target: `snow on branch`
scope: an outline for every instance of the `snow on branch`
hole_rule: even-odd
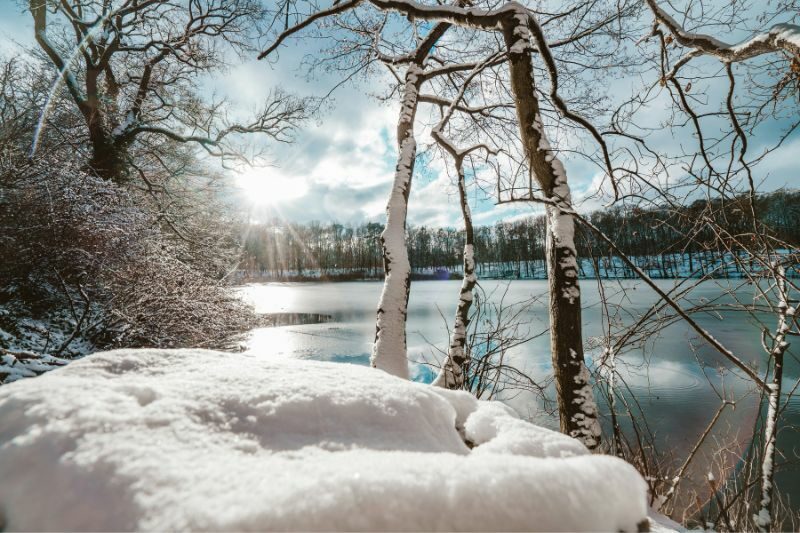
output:
[[[542,30],[536,19],[532,15],[528,17],[528,24],[531,36],[545,62],[551,82],[550,96],[555,106],[563,116],[578,124],[591,134],[601,148],[604,162],[616,199],[619,199],[619,191],[614,178],[614,170],[607,145],[600,132],[585,118],[570,110],[558,92],[559,86],[558,69]]]
[[[686,31],[677,21],[659,6],[656,0],[646,0],[658,22],[664,25],[681,45],[699,50],[705,54],[715,56],[726,62],[736,62],[746,60],[764,54],[785,51],[795,56],[800,55],[800,26],[786,23],[776,24],[766,31],[746,40],[736,44],[728,44],[710,35]]]
[[[259,54],[258,59],[263,59],[274,51],[289,37],[314,23],[315,21],[344,12],[359,5],[363,0],[351,0],[340,4],[335,3],[331,8],[319,11],[311,15],[304,19],[299,23],[283,31],[269,47]]]

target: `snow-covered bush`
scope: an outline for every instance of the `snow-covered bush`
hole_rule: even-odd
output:
[[[0,501],[7,529],[60,530],[558,530],[635,531],[647,517],[646,484],[632,466],[615,457],[592,455],[576,439],[521,421],[509,408],[495,402],[479,402],[466,392],[440,390],[360,366],[197,350],[121,350],[95,354],[33,380],[25,380],[0,388]]]
[[[0,180],[15,171],[15,188],[7,190],[0,200],[0,224],[4,237],[0,245],[0,253],[9,259],[1,265],[0,305],[4,308],[0,318],[0,347],[70,355],[85,353],[93,348],[121,346],[219,346],[252,323],[252,314],[208,271],[211,260],[199,266],[184,243],[160,227],[157,216],[132,193],[73,168],[52,169],[32,166],[27,168],[0,169]]]
[[[170,173],[143,155],[135,161],[142,182],[121,184],[102,179],[88,171],[81,151],[84,140],[79,126],[75,128],[71,109],[57,92],[48,99],[47,73],[14,60],[0,63],[0,258],[0,349],[72,357],[103,348],[127,346],[221,346],[253,324],[254,316],[220,281],[235,262],[237,249],[220,203],[189,151],[176,147],[168,162],[183,170]],[[48,120],[44,135],[38,123],[40,116]],[[31,152],[31,139],[37,139],[36,153]]]

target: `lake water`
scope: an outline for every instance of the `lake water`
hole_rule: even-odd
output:
[[[758,395],[753,386],[730,371],[731,364],[714,350],[704,344],[688,326],[679,321],[647,339],[644,344],[619,355],[620,373],[647,415],[647,422],[661,449],[674,449],[676,458],[684,458],[720,406],[719,390],[738,401],[735,409],[726,408],[714,438],[729,440],[734,448],[743,451],[748,445],[758,413]],[[382,282],[345,282],[341,283],[284,283],[252,284],[241,288],[241,294],[262,313],[281,313],[282,323],[293,313],[321,315],[322,323],[289,325],[254,330],[247,341],[246,350],[258,356],[291,357],[368,365],[375,328],[375,313]],[[413,281],[409,303],[408,350],[413,380],[430,381],[433,376],[429,368],[416,362],[438,360],[437,350],[448,347],[448,325],[452,322],[461,281]],[[539,297],[524,313],[530,335],[545,333],[512,350],[509,361],[535,379],[542,379],[550,373],[546,280],[481,281],[482,289],[496,302],[504,295],[506,304]],[[760,345],[759,328],[746,313],[725,312],[694,315],[698,322],[747,363],[753,363],[763,376],[766,357]],[[613,303],[621,323],[629,326],[658,299],[656,293],[639,281],[603,281],[607,299]],[[582,282],[584,340],[601,335],[604,329],[597,281]],[[504,399],[522,415],[544,425],[557,428],[557,421],[547,414],[532,394],[517,394]],[[693,289],[683,306],[710,301],[733,301],[726,280],[705,282]],[[800,434],[787,426],[779,436],[779,447],[793,458],[799,456]],[[780,489],[800,500],[800,483],[796,471],[787,472],[777,480]],[[720,478],[713,457],[701,454],[689,474],[699,481],[710,469]],[[797,382],[800,368],[796,355],[788,354],[784,374],[784,390],[788,390]],[[800,427],[800,401],[794,397],[787,407],[786,420]],[[735,290],[735,298],[744,302],[753,301],[753,288],[742,285]],[[680,281],[662,280],[657,282],[664,289],[671,288]],[[588,363],[600,352],[596,349],[587,351]],[[774,317],[766,316],[764,321],[774,330]]]

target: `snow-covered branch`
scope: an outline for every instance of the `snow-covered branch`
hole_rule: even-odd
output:
[[[751,38],[735,44],[730,44],[722,41],[711,35],[686,31],[675,19],[659,6],[658,0],[646,0],[657,21],[665,26],[673,36],[675,40],[683,46],[696,49],[705,54],[715,56],[726,62],[736,62],[746,60],[764,54],[784,51],[794,56],[800,55],[800,26],[786,23],[776,24],[767,30]]]

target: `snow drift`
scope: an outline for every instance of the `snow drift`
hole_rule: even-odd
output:
[[[470,395],[404,381],[374,369],[351,365],[191,350],[123,350],[96,354],[37,378],[0,387],[0,511],[8,530],[539,530],[634,530],[647,517],[646,484],[631,466],[613,457],[592,455],[577,440],[524,422],[502,404],[475,401]]]

